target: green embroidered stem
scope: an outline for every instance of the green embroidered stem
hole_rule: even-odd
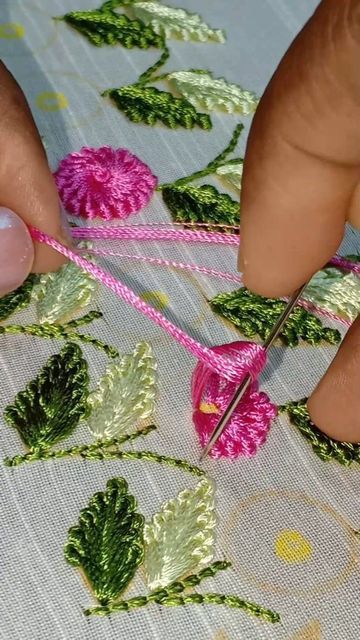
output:
[[[216,561],[196,574],[192,574],[182,580],[175,581],[163,588],[154,590],[149,594],[145,596],[134,597],[127,601],[121,601],[108,606],[93,607],[85,611],[85,615],[91,615],[106,616],[113,612],[124,611],[145,606],[153,602],[157,603],[160,599],[169,597],[173,595],[180,594],[188,588],[192,588],[197,586],[205,579],[214,577],[219,572],[227,569],[231,567],[231,563],[227,561]]]
[[[244,127],[241,123],[236,126],[230,141],[226,148],[208,164],[205,168],[185,177],[178,179],[172,183],[165,183],[158,186],[156,190],[160,191],[164,189],[164,188],[178,186],[187,184],[195,180],[206,176],[216,172],[216,171],[225,161],[228,155],[234,150]],[[242,162],[242,158],[236,158],[230,161],[227,161],[227,164],[234,163],[232,164]]]
[[[139,76],[137,83],[139,85],[145,85],[153,81],[152,75],[165,64],[168,59],[169,59],[170,55],[168,48],[165,46],[162,54],[158,61]]]
[[[200,477],[205,475],[205,472],[197,466],[191,464],[184,460],[178,459],[148,451],[122,451],[100,450],[89,457],[84,453],[85,458],[90,457],[93,459],[98,459],[102,460],[109,459],[132,460],[144,460],[177,468],[190,473],[193,475]]]
[[[307,399],[303,399],[296,402],[289,402],[279,407],[279,412],[288,414],[290,421],[310,443],[314,451],[319,458],[324,461],[335,460],[343,466],[349,466],[354,462],[360,463],[360,443],[358,444],[337,441],[332,439],[320,431],[311,421],[306,405]]]
[[[209,604],[224,605],[229,607],[241,609],[252,615],[259,617],[269,622],[275,623],[280,621],[280,616],[275,612],[254,603],[242,599],[234,595],[226,595],[213,593],[201,594],[197,593],[184,595],[180,595],[186,588],[196,586],[206,577],[214,576],[218,571],[227,569],[231,564],[226,562],[221,563],[219,562],[212,565],[198,574],[191,576],[187,579],[173,583],[167,587],[153,592],[146,596],[141,596],[132,598],[126,601],[121,601],[107,606],[91,608],[85,611],[85,615],[89,616],[91,615],[104,616],[117,612],[126,612],[154,603],[165,606],[181,606],[189,604]]]
[[[103,317],[103,313],[99,311],[94,310],[79,318],[71,320],[66,323],[66,327],[77,328],[81,326],[87,325],[94,321]]]
[[[97,440],[96,442],[86,445],[76,445],[68,449],[52,450],[45,448],[38,448],[26,454],[14,456],[13,458],[5,458],[4,462],[5,466],[10,467],[18,466],[24,463],[32,462],[40,460],[48,460],[76,456],[80,456],[87,459],[99,459],[98,452],[102,452],[106,449],[116,447],[125,443],[133,441],[140,437],[144,437],[156,429],[156,425],[149,425],[131,434],[127,434],[119,438],[112,438],[104,440]]]
[[[90,344],[99,349],[104,351],[110,358],[115,358],[119,356],[118,350],[113,347],[106,344],[102,341],[89,335],[78,333],[74,331],[69,331],[69,327],[73,328],[81,325],[81,321],[86,320],[85,324],[90,323],[89,314],[82,319],[76,320],[64,325],[54,325],[45,323],[41,325],[40,324],[26,325],[14,325],[0,326],[0,334],[24,334],[43,338],[73,340],[78,340],[86,344]],[[92,314],[97,314],[97,312],[92,312]]]

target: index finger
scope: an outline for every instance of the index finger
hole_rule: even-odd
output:
[[[360,176],[360,130],[357,124],[360,116],[360,82],[358,72],[360,56],[360,4],[355,0],[324,0],[287,52],[269,84],[256,112],[250,133],[245,159],[242,189],[241,242],[240,268],[244,273],[245,285],[259,294],[276,297],[289,294],[305,282],[331,258],[342,240],[346,218],[357,221],[359,211],[351,204],[357,202],[357,186]]]

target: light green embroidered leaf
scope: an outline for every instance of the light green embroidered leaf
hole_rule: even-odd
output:
[[[96,280],[90,275],[71,262],[63,266],[55,273],[46,274],[41,277],[39,285],[36,290],[37,306],[38,319],[40,323],[61,323],[66,322],[74,317],[79,311],[88,306],[93,299],[97,291],[98,287]]]
[[[87,409],[88,385],[89,381],[87,363],[82,355],[81,349],[75,344],[67,343],[58,355],[51,356],[36,378],[31,381],[24,390],[18,393],[13,404],[6,407],[4,415],[7,422],[16,429],[24,443],[31,449],[46,448],[67,437],[75,428]]]
[[[143,342],[138,344],[132,354],[123,356],[119,364],[110,364],[107,368],[105,373],[99,382],[98,387],[89,397],[89,405],[91,412],[88,421],[90,431],[98,438],[118,437],[136,427],[139,423],[151,417],[154,411],[156,392],[156,364],[153,357],[151,346]]]
[[[197,126],[203,129],[211,129],[212,125],[210,118],[207,114],[198,113],[191,103],[182,98],[176,98],[171,93],[158,90],[156,87],[146,87],[140,84],[133,84],[105,91],[103,95],[109,96],[120,110],[133,122],[138,123],[143,123],[152,126],[160,122],[166,126],[173,129],[181,126],[187,129],[191,129]]]
[[[179,493],[176,498],[165,503],[160,510],[145,527],[144,531],[145,547],[145,557],[144,562],[147,584],[151,590],[164,587],[194,570],[198,570],[209,563],[213,559],[214,531],[216,523],[213,483],[207,479],[202,479],[194,490],[187,489]]]
[[[243,162],[238,162],[236,163],[231,163],[221,166],[216,169],[216,174],[222,179],[230,186],[234,188],[240,193],[241,187],[241,181],[243,170]]]
[[[125,589],[131,581],[138,567],[142,563],[144,551],[143,538],[144,517],[136,512],[137,504],[135,498],[128,493],[128,486],[123,478],[108,480],[105,492],[98,492],[91,499],[88,506],[80,512],[79,524],[69,530],[67,542],[65,548],[65,556],[68,562],[73,566],[81,568],[91,586],[96,597],[101,605],[111,604]]]
[[[174,72],[167,75],[167,79],[172,87],[188,100],[194,107],[208,110],[209,111],[217,111],[247,115],[252,114],[256,109],[258,103],[258,99],[254,93],[243,89],[239,86],[235,84],[229,83],[223,78],[213,78],[211,72],[191,70]]]
[[[175,8],[171,7],[148,0],[131,3],[131,10],[135,16],[146,23],[150,23],[156,33],[160,34],[164,31],[166,38],[174,38],[189,41],[189,40],[203,42],[211,41],[221,43],[225,43],[225,35],[223,31],[219,29],[213,29],[206,24],[198,14],[188,12],[183,9]]]
[[[163,37],[155,32],[151,26],[147,26],[142,22],[138,20],[131,20],[124,14],[119,15],[113,12],[104,12],[97,10],[91,11],[72,11],[61,18],[79,32],[86,36],[90,42],[96,46],[113,45],[120,44],[126,48],[138,47],[142,49],[146,49],[152,46],[162,48],[163,44]]]
[[[178,185],[171,185],[162,189],[163,200],[173,215],[175,221],[184,223],[205,223],[217,225],[223,224],[226,232],[226,225],[237,226],[240,220],[240,205],[227,194],[218,192],[216,188],[211,185],[196,186],[191,184]]]
[[[33,288],[38,279],[38,276],[32,274],[27,279],[18,289],[0,298],[0,321],[5,320],[15,312],[27,307],[30,303],[32,295]]]
[[[311,280],[304,293],[304,298],[315,304],[339,315],[354,321],[360,313],[360,280],[356,275],[350,272],[348,273],[336,268],[330,267],[324,269],[316,274]]]

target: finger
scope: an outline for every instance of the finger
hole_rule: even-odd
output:
[[[323,431],[332,438],[342,441],[351,442],[360,442],[360,315],[347,334],[336,356],[326,374],[317,387],[307,403],[312,421]]]
[[[246,286],[258,293],[274,297],[289,294],[305,282],[331,258],[342,240],[346,218],[360,226],[359,204],[360,154],[360,77],[358,71],[360,55],[360,3],[356,0],[325,0],[296,39],[285,56],[266,90],[255,115],[249,138],[245,160],[242,187],[241,244],[240,268],[243,272]]]
[[[37,129],[24,95],[14,79],[1,62],[0,65],[0,205],[15,212],[28,225],[32,225],[55,237],[60,241],[69,244],[69,238],[62,222],[58,194]],[[64,258],[54,251],[43,245],[36,245],[32,271],[42,272],[55,270],[64,262]]]

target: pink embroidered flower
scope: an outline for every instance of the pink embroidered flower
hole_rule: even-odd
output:
[[[258,382],[253,382],[249,388],[218,441],[212,448],[209,455],[214,458],[226,457],[234,459],[240,456],[248,457],[253,456],[265,441],[272,421],[277,416],[277,409],[265,393],[258,391]],[[229,382],[206,367],[203,363],[199,362],[194,371],[192,381],[193,420],[202,448],[207,444],[212,433],[239,384]],[[236,342],[216,347],[212,350],[220,354],[237,356],[243,355],[245,364],[253,356],[251,349],[258,346],[248,342]],[[259,366],[257,370],[253,367],[253,374],[259,375]],[[244,370],[244,374],[252,368],[247,366]]]
[[[62,160],[55,174],[55,178],[61,199],[67,211],[72,214],[81,216],[91,219],[97,217],[107,220],[119,218],[125,218],[143,208],[150,200],[157,185],[157,179],[151,172],[148,166],[126,149],[114,149],[108,146],[97,148],[84,147],[78,152],[71,153]]]

